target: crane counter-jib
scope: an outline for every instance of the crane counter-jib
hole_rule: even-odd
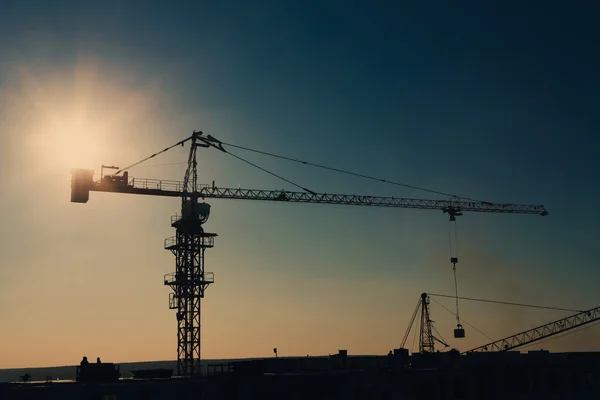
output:
[[[184,190],[184,183],[176,181],[130,178],[126,175],[122,176],[108,175],[97,181],[93,181],[93,171],[80,169],[73,172],[71,191],[71,202],[86,203],[89,199],[89,191],[125,193],[134,194],[173,197],[190,197],[247,200],[256,200],[301,203],[332,204],[366,206],[441,210],[450,214],[460,215],[460,212],[483,212],[548,215],[543,205],[525,205],[453,200],[439,200],[353,195],[287,191],[232,188],[221,188],[205,185],[199,185],[194,194]]]

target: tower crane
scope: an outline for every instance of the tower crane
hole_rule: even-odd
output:
[[[176,271],[164,277],[164,284],[174,289],[169,298],[169,307],[177,310],[178,332],[178,374],[184,376],[192,376],[200,373],[200,310],[200,303],[208,286],[214,282],[214,273],[205,271],[205,250],[213,247],[216,234],[205,232],[202,226],[208,219],[211,206],[202,200],[209,199],[228,199],[304,203],[330,204],[438,210],[449,215],[451,220],[465,212],[483,212],[513,214],[532,214],[544,216],[548,214],[543,205],[502,204],[486,202],[450,200],[438,200],[318,193],[307,190],[300,192],[277,190],[237,189],[204,185],[198,183],[196,155],[197,148],[212,147],[226,153],[224,143],[209,135],[205,135],[200,131],[194,131],[191,136],[131,166],[119,170],[114,174],[104,176],[104,169],[118,169],[113,166],[101,166],[101,180],[94,181],[94,170],[80,169],[72,170],[71,191],[71,203],[87,203],[90,191],[173,197],[181,198],[181,211],[171,217],[171,224],[176,230],[176,235],[165,240],[164,247],[172,252],[176,259]],[[188,140],[191,144],[186,171],[183,182],[163,180],[130,178],[127,170],[148,159],[179,145],[183,146]]]

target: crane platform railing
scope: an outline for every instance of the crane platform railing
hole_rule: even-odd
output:
[[[214,234],[204,235],[200,234],[201,240],[200,246],[204,248],[214,247]],[[172,236],[164,240],[164,249],[169,250],[176,250],[180,244],[177,242],[177,236]]]
[[[194,277],[183,274],[181,273],[173,272],[164,275],[164,285],[180,285],[184,284],[189,285],[191,281],[191,283],[201,285],[205,285],[214,283],[214,272],[205,272],[201,274]]]
[[[183,188],[183,183],[179,181],[163,180],[144,178],[135,178],[133,177],[128,180],[127,186],[137,189],[143,189],[158,190],[171,191],[180,193],[184,191]],[[102,186],[107,184],[106,182],[96,181],[94,183],[96,187],[101,188]],[[209,186],[206,184],[197,184],[197,191],[198,191]]]

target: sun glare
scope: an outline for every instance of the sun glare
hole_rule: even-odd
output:
[[[47,132],[36,135],[36,146],[42,157],[49,166],[53,166],[65,169],[74,168],[92,168],[97,167],[99,156],[105,152],[100,147],[100,139],[95,137],[93,130],[85,120],[77,121],[67,121],[61,126],[53,126]]]
[[[26,123],[25,141],[38,169],[43,169],[48,173],[68,174],[72,168],[85,168],[98,169],[101,163],[109,163],[128,150],[123,148],[122,139],[131,126],[141,125],[138,121],[149,122],[153,120],[153,110],[157,101],[156,91],[146,86],[140,87],[122,71],[110,70],[100,72],[99,63],[92,61],[81,61],[73,68],[56,69],[50,73],[46,72],[37,73],[24,67],[21,72],[19,86],[15,95],[31,117]]]

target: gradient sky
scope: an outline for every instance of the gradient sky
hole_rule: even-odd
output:
[[[175,234],[168,222],[180,205],[176,199],[93,193],[88,204],[69,203],[70,168],[129,164],[188,136],[196,128],[228,142],[441,191],[491,201],[546,205],[551,216],[465,214],[458,222],[460,295],[581,309],[598,306],[600,212],[598,208],[599,30],[592,2],[516,1],[465,2],[461,7],[443,2],[330,2],[3,1],[0,7],[0,238],[0,368],[75,364],[85,355],[113,362],[176,359],[176,318],[168,306],[168,288],[162,285],[163,275],[175,269],[175,258],[163,248],[163,239]],[[280,355],[328,354],[347,348],[350,354],[381,354],[398,347],[420,293],[453,293],[447,218],[442,212],[214,200],[206,230],[218,233],[215,248],[207,252],[207,271],[214,271],[216,283],[208,289],[202,308],[204,358],[263,357],[278,346]],[[239,151],[235,152],[314,191],[445,199],[440,196],[345,176]],[[569,314],[462,302],[461,316],[494,340]],[[292,186],[210,148],[199,152],[200,180],[220,186],[294,190]],[[186,166],[178,163],[186,160],[188,147],[178,148],[131,171],[131,176],[181,180]],[[453,316],[433,301],[431,308],[438,332],[453,346],[464,350],[490,341],[466,324],[467,339],[452,340]],[[537,346],[555,351],[599,350],[598,330],[594,328]],[[437,299],[452,310],[453,300]]]

